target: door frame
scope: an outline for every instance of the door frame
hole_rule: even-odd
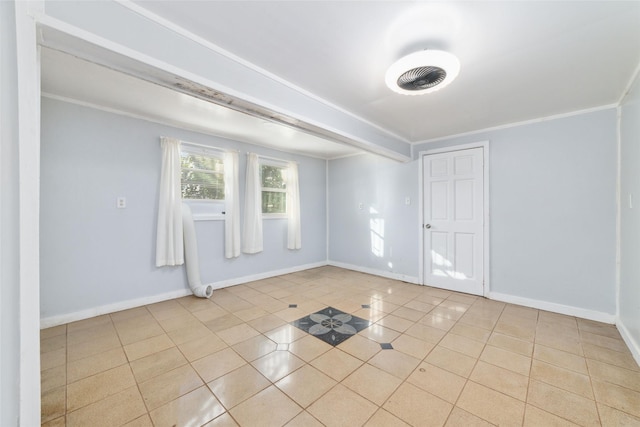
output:
[[[424,222],[424,157],[428,155],[438,154],[452,152],[475,148],[483,148],[483,248],[483,296],[488,298],[490,291],[490,227],[489,179],[490,175],[489,160],[489,140],[472,143],[462,144],[439,148],[425,150],[418,153],[419,167],[419,227],[420,231],[419,260],[419,274],[420,282],[423,286],[425,281],[424,244],[424,230],[423,226]]]

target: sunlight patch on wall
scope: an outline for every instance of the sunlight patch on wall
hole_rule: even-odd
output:
[[[371,214],[370,223],[371,247],[371,251],[375,256],[380,258],[384,257],[384,219],[380,218],[377,210],[372,207],[370,209],[370,216]]]

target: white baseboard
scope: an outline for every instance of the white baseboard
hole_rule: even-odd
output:
[[[215,290],[250,282],[269,278],[328,265],[419,285],[421,281],[418,277],[380,270],[330,260],[307,264],[246,276],[209,283]],[[40,325],[41,329],[52,327],[97,316],[182,297],[193,294],[190,289],[183,289],[162,294],[134,299],[105,305],[70,313],[41,318]],[[615,315],[576,307],[493,292],[489,292],[488,298],[495,300],[544,310],[611,324],[620,322]],[[625,341],[640,364],[640,347],[621,322],[618,327]]]
[[[421,283],[418,277],[405,275],[397,273],[374,269],[369,268],[350,264],[333,261],[329,260],[327,263],[328,265],[346,269],[365,273],[369,274],[402,281],[414,284],[421,284]]]
[[[104,305],[75,312],[47,317],[40,320],[40,328],[43,329],[60,325],[102,315],[116,312],[145,305],[161,302],[166,300],[178,298],[192,294],[191,289],[181,289],[181,290],[145,297]]]
[[[327,265],[327,261],[322,261],[320,262],[307,264],[261,273],[248,276],[244,276],[211,283],[207,284],[213,286],[214,290],[245,283],[293,273],[314,268],[322,267]]]
[[[616,324],[616,319],[615,314],[611,314],[572,306],[527,298],[494,292],[489,292],[488,297],[490,299],[519,305],[572,316],[610,324]]]
[[[488,297],[490,299],[543,310],[611,324],[616,324],[616,316],[612,314],[570,306],[511,295],[493,292],[489,292]],[[422,284],[418,277],[411,276],[380,270],[329,260],[328,265],[379,276],[387,278],[399,280],[415,284]]]
[[[192,294],[191,289],[182,289],[176,291],[114,303],[70,313],[41,318],[40,323],[40,328],[43,329],[98,316],[172,299],[178,298]],[[245,283],[319,267],[326,266],[328,262],[322,261],[320,262],[286,268],[253,275],[240,277],[207,284],[212,286],[214,290]]]
[[[637,364],[640,366],[640,344],[632,335],[626,327],[620,318],[618,317],[616,321],[616,326],[627,346],[630,350]]]

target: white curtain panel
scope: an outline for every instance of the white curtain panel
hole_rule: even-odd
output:
[[[300,207],[298,165],[294,162],[289,162],[287,170],[287,179],[286,183],[287,193],[287,205],[288,227],[288,249],[296,250],[301,248],[301,230]]]
[[[244,218],[242,242],[242,251],[249,254],[261,252],[263,249],[262,208],[262,201],[259,160],[257,155],[253,153],[248,153],[247,160],[246,178],[245,201]]]
[[[180,150],[180,141],[176,139],[163,137],[161,140],[162,162],[158,214],[156,248],[156,267],[182,265],[184,262],[183,231],[181,197],[181,173]]]
[[[238,257],[241,252],[240,220],[239,197],[238,152],[225,152],[224,157],[225,200],[225,258],[231,258]]]

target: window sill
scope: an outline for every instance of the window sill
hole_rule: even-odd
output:
[[[263,214],[262,217],[262,219],[287,219],[287,214]]]
[[[194,221],[215,221],[224,220],[226,216],[222,215],[194,215],[193,218]]]

